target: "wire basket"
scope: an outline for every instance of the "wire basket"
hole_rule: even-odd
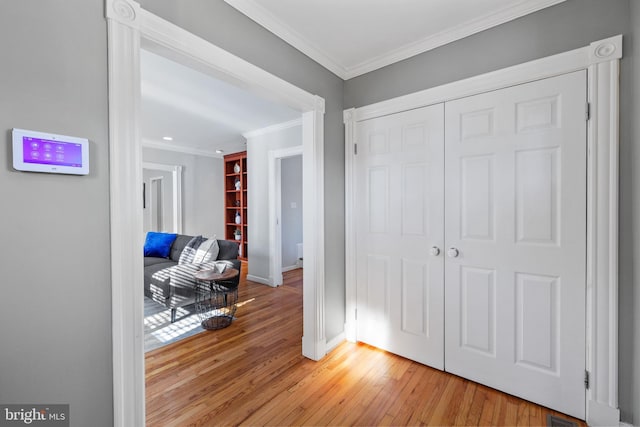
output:
[[[201,322],[202,329],[211,330],[215,330],[227,327],[232,323],[237,307],[238,287],[228,288],[214,282],[198,280],[196,284],[195,294],[196,298],[195,304],[195,308]]]

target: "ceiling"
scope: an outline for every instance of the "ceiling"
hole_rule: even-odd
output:
[[[229,4],[345,80],[349,79],[410,57],[566,0],[224,0]]]
[[[302,113],[258,97],[240,88],[146,50],[141,50],[141,134],[143,146],[219,157],[225,154],[246,150],[246,140],[242,135],[255,130],[299,119]],[[171,137],[172,141],[165,141],[163,137]],[[220,149],[224,153],[215,153]]]
[[[342,78],[347,79],[363,74],[566,0],[223,0]],[[300,112],[258,97],[245,90],[145,49],[141,53],[142,124],[141,135],[144,146],[219,157],[246,149],[246,140],[242,135],[252,131],[300,119]],[[170,142],[163,137],[172,137]]]

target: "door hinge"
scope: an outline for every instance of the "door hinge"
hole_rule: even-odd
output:
[[[591,117],[591,105],[588,101],[586,104],[586,121],[589,121]]]
[[[354,155],[357,155],[357,143],[354,143]]]
[[[588,389],[589,389],[590,384],[589,373],[586,369],[585,371],[584,380],[585,388]]]

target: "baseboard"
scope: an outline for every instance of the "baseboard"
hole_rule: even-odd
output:
[[[291,265],[293,266],[283,267],[282,270],[283,274],[285,272],[291,271],[297,269],[301,268],[300,267],[296,265]]]
[[[312,360],[317,361],[321,360],[326,354],[326,342],[324,339],[316,342],[304,336],[302,338],[302,355]]]
[[[345,338],[347,341],[355,343],[357,334],[356,333],[356,324],[355,320],[351,321],[347,321],[345,324],[344,328],[345,334]]]
[[[587,424],[590,426],[613,426],[620,425],[620,413],[619,409],[611,407],[593,400],[588,400],[587,405]]]
[[[261,277],[248,274],[247,275],[247,280],[255,282],[269,286],[274,287],[272,283],[269,279]]]
[[[622,427],[635,427],[631,424],[629,424],[624,422],[620,422],[619,426]]]
[[[326,343],[326,352],[328,353],[337,347],[345,341],[345,333],[343,332]]]

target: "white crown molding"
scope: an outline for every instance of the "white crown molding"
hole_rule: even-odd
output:
[[[491,28],[540,10],[560,3],[567,0],[525,0],[510,7],[466,22],[460,25],[406,45],[392,51],[388,52],[352,67],[347,67],[345,80],[350,79],[431,50]]]
[[[302,118],[298,118],[290,121],[277,124],[258,129],[243,133],[242,136],[247,139],[251,139],[265,134],[276,132],[299,126],[302,126]]]
[[[228,4],[292,46],[344,80],[345,79],[346,69],[330,56],[315,46],[307,39],[285,24],[272,15],[272,14],[252,0],[223,0]]]
[[[207,157],[219,158],[223,158],[223,154],[216,153],[214,150],[207,150],[192,148],[164,142],[157,141],[149,139],[143,138],[142,141],[142,147],[162,150]]]
[[[567,0],[523,0],[508,8],[473,19],[453,28],[416,41],[352,66],[342,64],[287,25],[275,17],[268,11],[253,0],[223,0],[227,3],[254,21],[279,37],[344,80],[356,77],[458,40],[529,14],[560,3]]]

